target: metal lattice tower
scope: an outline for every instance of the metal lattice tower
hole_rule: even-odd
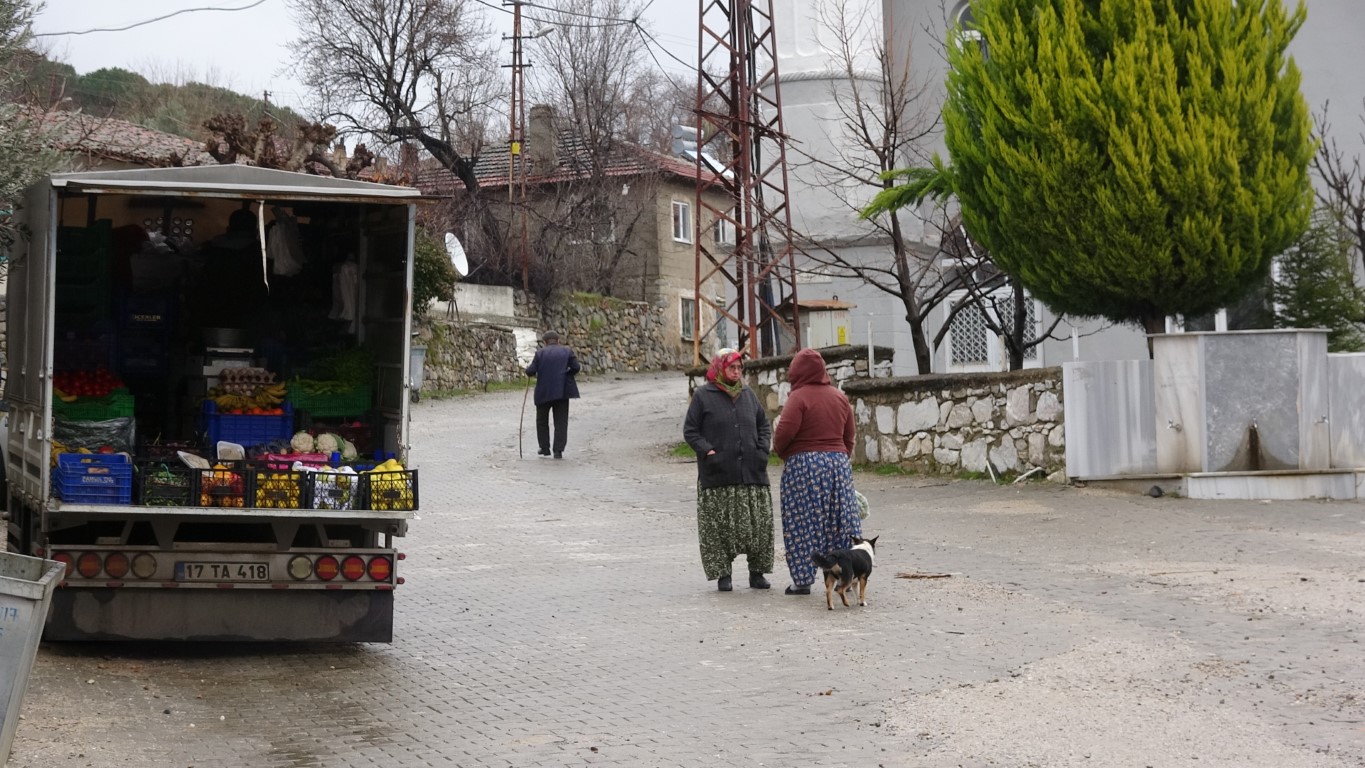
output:
[[[739,327],[738,349],[753,357],[778,354],[800,347],[794,251],[792,244],[786,161],[772,0],[700,0],[699,71],[696,108],[696,162],[698,174],[694,225],[695,263],[694,362],[700,362],[702,341],[713,334],[724,319]],[[701,223],[708,219],[732,223],[735,241],[732,251],[702,237]],[[719,206],[708,201],[709,180],[714,173],[728,199]],[[719,275],[728,284],[725,296],[707,295],[706,286]],[[778,310],[784,305],[791,312],[788,320]]]

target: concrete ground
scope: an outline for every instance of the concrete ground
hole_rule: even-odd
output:
[[[1355,502],[1200,502],[1033,483],[1016,486],[918,476],[856,476],[873,509],[865,530],[881,539],[867,608],[825,610],[823,595],[785,597],[782,565],[770,591],[717,592],[702,576],[696,549],[694,467],[667,452],[679,441],[687,387],[678,373],[588,378],[572,410],[569,448],[563,461],[537,459],[530,413],[522,459],[517,454],[520,392],[416,405],[413,455],[421,473],[423,509],[406,540],[394,644],[352,646],[208,646],[44,645],[33,674],[10,764],[13,768],[167,766],[756,766],[1040,766],[1332,768],[1365,767],[1365,505]]]

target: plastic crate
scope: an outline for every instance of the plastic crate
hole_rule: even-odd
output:
[[[417,470],[403,470],[399,471],[370,471],[361,473],[361,500],[363,509],[379,511],[409,511],[418,509],[418,491]]]
[[[118,418],[130,417],[134,416],[134,398],[126,388],[119,388],[104,398],[81,397],[72,402],[65,402],[58,398],[54,398],[53,404],[54,416],[67,421],[101,421]]]
[[[309,487],[309,509],[362,509],[361,479],[364,475],[335,471],[335,468],[320,468],[317,470],[306,473],[306,482]]]
[[[252,468],[245,461],[215,461],[210,469],[194,470],[197,499],[195,506],[209,507],[244,508],[248,506],[248,501],[251,497]]]
[[[262,464],[256,464],[251,467],[250,497],[248,506],[259,508],[290,509],[308,509],[308,484],[305,479],[309,473],[287,469],[278,469]]]
[[[222,441],[237,443],[248,449],[277,440],[288,441],[292,434],[293,413],[288,403],[283,406],[283,415],[273,416],[225,414],[217,412],[216,404],[211,400],[205,400],[203,406],[203,428],[210,446]]]
[[[179,459],[172,460],[141,460],[135,463],[136,475],[136,503],[145,506],[196,506],[198,472],[184,465]]]
[[[128,456],[121,454],[94,454],[64,453],[58,455],[58,462],[53,477],[53,489],[55,494],[64,501],[70,503],[114,504],[130,504],[132,496],[133,467]]]
[[[332,394],[310,394],[293,385],[289,385],[287,399],[296,411],[305,412],[314,418],[323,417],[346,417],[363,415],[373,408],[372,388],[368,387],[357,387],[346,393]]]
[[[330,455],[320,453],[286,454],[272,454],[268,453],[259,457],[268,469],[287,470],[292,468],[295,462],[300,462],[309,466],[326,466],[330,461]]]

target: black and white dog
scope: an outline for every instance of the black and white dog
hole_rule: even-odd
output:
[[[833,592],[837,591],[845,607],[850,607],[846,594],[856,580],[858,587],[858,601],[860,606],[866,606],[865,598],[867,583],[873,568],[877,537],[866,539],[853,537],[853,548],[837,550],[812,556],[813,562],[823,570],[827,606],[828,610],[833,610],[832,601]]]

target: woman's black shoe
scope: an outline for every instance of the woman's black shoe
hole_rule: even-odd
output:
[[[717,590],[725,592],[732,591],[732,579],[730,575],[726,575],[717,580]]]
[[[749,586],[753,589],[769,589],[771,585],[761,572],[750,572],[749,577]]]
[[[810,595],[810,587],[806,586],[798,587],[794,585],[786,587],[785,594],[788,595]]]

